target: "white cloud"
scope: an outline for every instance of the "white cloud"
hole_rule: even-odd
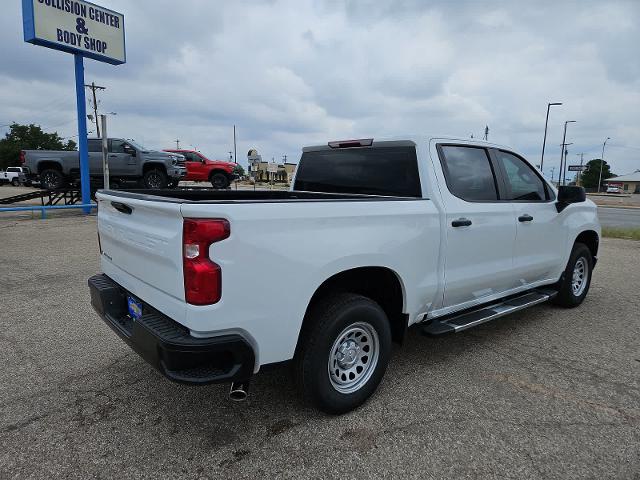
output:
[[[108,87],[101,95],[103,110],[119,112],[110,119],[110,133],[142,140],[154,148],[169,147],[179,137],[185,146],[194,145],[213,157],[224,158],[232,147],[232,124],[238,126],[239,158],[252,146],[267,156],[297,158],[302,145],[355,136],[397,135],[407,132],[481,136],[485,125],[489,125],[491,141],[510,144],[533,160],[539,159],[547,101],[565,102],[551,112],[546,165],[558,164],[563,120],[578,120],[569,129],[570,155],[584,150],[589,158],[599,155],[603,138],[612,137],[607,154],[615,172],[623,173],[640,167],[639,150],[619,148],[615,145],[640,146],[640,58],[636,50],[640,40],[640,4],[633,2],[535,2],[429,2],[416,0],[359,2],[283,0],[244,2],[173,1],[137,2],[110,0],[108,6],[126,14],[128,64],[117,67],[86,61],[86,77]],[[55,125],[64,136],[75,135],[72,65],[70,55],[24,44],[21,39],[19,2],[13,2],[0,20],[0,41],[6,46],[0,78],[0,124],[16,121]]]

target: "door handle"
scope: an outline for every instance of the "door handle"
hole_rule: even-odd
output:
[[[532,216],[528,214],[525,214],[518,217],[519,222],[529,222],[533,221],[533,217]]]
[[[472,221],[466,218],[460,218],[452,221],[452,226],[455,227],[459,227],[468,226],[472,225]]]
[[[111,204],[115,209],[122,213],[127,214],[131,214],[133,210],[132,207],[120,202],[116,202],[112,201]]]
[[[110,154],[109,157],[110,157],[114,158],[118,156],[115,154]]]

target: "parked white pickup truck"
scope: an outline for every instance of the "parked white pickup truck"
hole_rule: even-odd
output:
[[[6,183],[7,184],[9,183],[14,186],[18,186],[22,184],[26,183],[26,176],[28,172],[27,168],[19,167],[9,167],[4,171],[0,171],[0,186]]]
[[[231,398],[245,398],[250,377],[268,364],[292,360],[296,379],[306,399],[325,412],[344,413],[360,405],[375,392],[389,361],[392,341],[401,342],[409,325],[419,324],[426,334],[454,333],[548,300],[565,307],[579,306],[587,294],[598,251],[600,232],[596,209],[580,187],[561,187],[558,192],[523,158],[506,147],[481,142],[427,137],[391,141],[351,140],[304,148],[291,191],[100,191],[97,195],[101,267],[103,273],[89,279],[92,305],[109,326],[138,353],[171,380],[194,384],[232,382]]]

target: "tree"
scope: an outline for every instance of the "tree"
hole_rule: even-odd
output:
[[[244,169],[241,164],[236,164],[236,165],[234,168],[233,172],[236,176],[241,177],[245,175],[245,173]]]
[[[10,166],[20,166],[20,150],[76,150],[76,143],[71,140],[64,141],[56,132],[52,133],[45,133],[40,126],[35,124],[23,125],[14,122],[10,126],[10,130],[0,142],[0,169],[5,169]]]
[[[601,159],[593,159],[586,163],[587,170],[581,174],[581,179],[582,185],[586,188],[598,188],[598,180],[600,176],[600,169],[602,164],[602,181],[615,176],[615,174],[610,171],[610,166],[606,161],[602,162]]]

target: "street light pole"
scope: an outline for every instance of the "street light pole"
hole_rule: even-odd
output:
[[[551,106],[562,105],[562,103],[560,102],[554,102],[552,103],[548,103],[547,111],[546,115],[545,128],[544,133],[542,150],[540,166],[540,171],[543,172],[543,165],[545,149],[547,133],[548,121],[550,108]]]
[[[573,143],[565,143],[564,145],[563,143],[564,153],[564,167],[559,176],[559,181],[562,180],[562,185],[564,185],[566,180],[566,176],[567,162],[568,151],[567,147],[570,145],[573,145]]]
[[[597,190],[597,193],[601,192],[600,191],[601,182],[602,178],[602,174],[604,159],[604,153],[606,144],[610,137],[607,137],[604,142],[603,145],[601,159],[601,165]]]
[[[570,123],[575,123],[577,122],[572,120],[570,121],[565,121],[564,126],[563,140],[561,148],[561,159],[560,168],[559,181],[563,178],[564,164],[563,160],[565,147],[566,145],[566,136],[567,124]]]

